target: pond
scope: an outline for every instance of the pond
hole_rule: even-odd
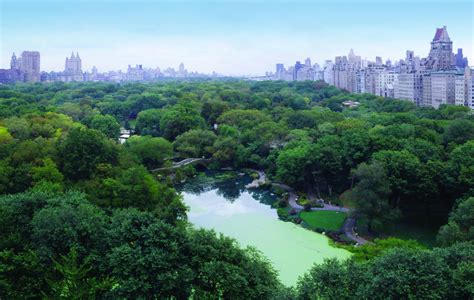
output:
[[[233,178],[225,174],[216,174],[208,173],[191,180],[179,188],[186,204],[190,209],[188,216],[190,222],[196,226],[208,229],[213,229],[237,240],[241,246],[253,246],[258,249],[270,260],[277,271],[283,284],[290,286],[295,284],[299,276],[303,275],[315,263],[321,263],[326,258],[336,257],[342,259],[347,258],[351,255],[348,251],[330,246],[326,236],[310,231],[292,223],[279,220],[275,209],[270,206],[277,199],[269,189],[262,188],[254,189],[246,189],[245,185],[251,181],[250,177],[242,174]]]

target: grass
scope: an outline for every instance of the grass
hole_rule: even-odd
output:
[[[334,211],[302,211],[300,214],[300,218],[304,221],[307,226],[313,230],[318,228],[328,230],[334,231],[338,231],[342,226],[346,218],[346,213]]]

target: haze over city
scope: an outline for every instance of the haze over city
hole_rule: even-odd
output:
[[[416,3],[401,1],[351,3],[347,1],[332,3],[328,1],[299,1],[295,3],[283,1],[264,2],[260,1],[219,2],[215,1],[155,1],[128,2],[122,1],[49,1],[43,2],[1,0],[0,5],[0,68],[8,68],[12,52],[20,53],[24,50],[38,50],[41,54],[41,69],[47,71],[60,71],[64,69],[64,60],[72,51],[79,52],[83,61],[83,70],[90,70],[94,65],[101,71],[124,69],[129,65],[140,64],[147,67],[176,67],[183,61],[188,70],[209,73],[216,72],[227,75],[261,74],[274,68],[275,63],[293,64],[295,60],[311,57],[314,62],[321,63],[338,55],[346,55],[351,47],[361,57],[373,60],[377,55],[385,59],[397,60],[404,57],[407,49],[422,57],[427,56],[430,49],[427,41],[433,37],[434,28],[447,25],[454,49],[462,48],[469,61],[474,61],[472,1],[420,1]]]

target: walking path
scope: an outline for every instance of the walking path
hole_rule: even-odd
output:
[[[247,188],[256,188],[260,186],[260,185],[265,183],[266,181],[266,176],[264,172],[263,171],[255,170],[259,175],[259,177],[255,179],[250,183],[245,186]]]
[[[360,237],[355,233],[354,228],[356,224],[356,218],[350,214],[350,209],[325,203],[320,203],[324,205],[322,208],[316,207],[312,207],[311,210],[314,211],[335,211],[344,212],[348,215],[343,225],[342,229],[344,234],[350,239],[360,245],[370,242]],[[296,210],[300,211],[305,208],[297,203],[298,196],[293,188],[285,184],[281,183],[271,183],[275,186],[277,186],[287,191],[289,195],[288,200],[289,206]],[[262,171],[257,171],[259,174],[259,178],[255,180],[250,184],[245,187],[258,187],[260,183],[264,183],[266,179],[265,173]]]

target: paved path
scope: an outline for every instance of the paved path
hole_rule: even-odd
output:
[[[250,183],[245,186],[247,188],[256,188],[260,186],[260,185],[265,183],[266,181],[266,176],[264,172],[263,171],[255,170],[253,170],[259,174],[259,177],[255,179]]]
[[[355,233],[354,228],[356,224],[356,218],[350,214],[350,210],[348,208],[336,206],[324,203],[323,202],[324,207],[320,208],[314,207],[310,209],[313,211],[337,211],[344,212],[348,214],[348,216],[345,221],[342,228],[344,234],[350,239],[360,245],[370,242],[360,237]],[[299,212],[305,208],[296,202],[298,197],[294,189],[286,184],[280,183],[273,183],[274,186],[277,186],[288,191],[288,202],[291,207]],[[260,173],[264,174],[262,171],[259,171],[259,175]]]
[[[346,219],[345,223],[343,225],[343,231],[346,236],[357,243],[361,245],[368,243],[370,242],[360,237],[355,233],[354,228],[356,224],[356,219],[352,216],[348,216]]]

